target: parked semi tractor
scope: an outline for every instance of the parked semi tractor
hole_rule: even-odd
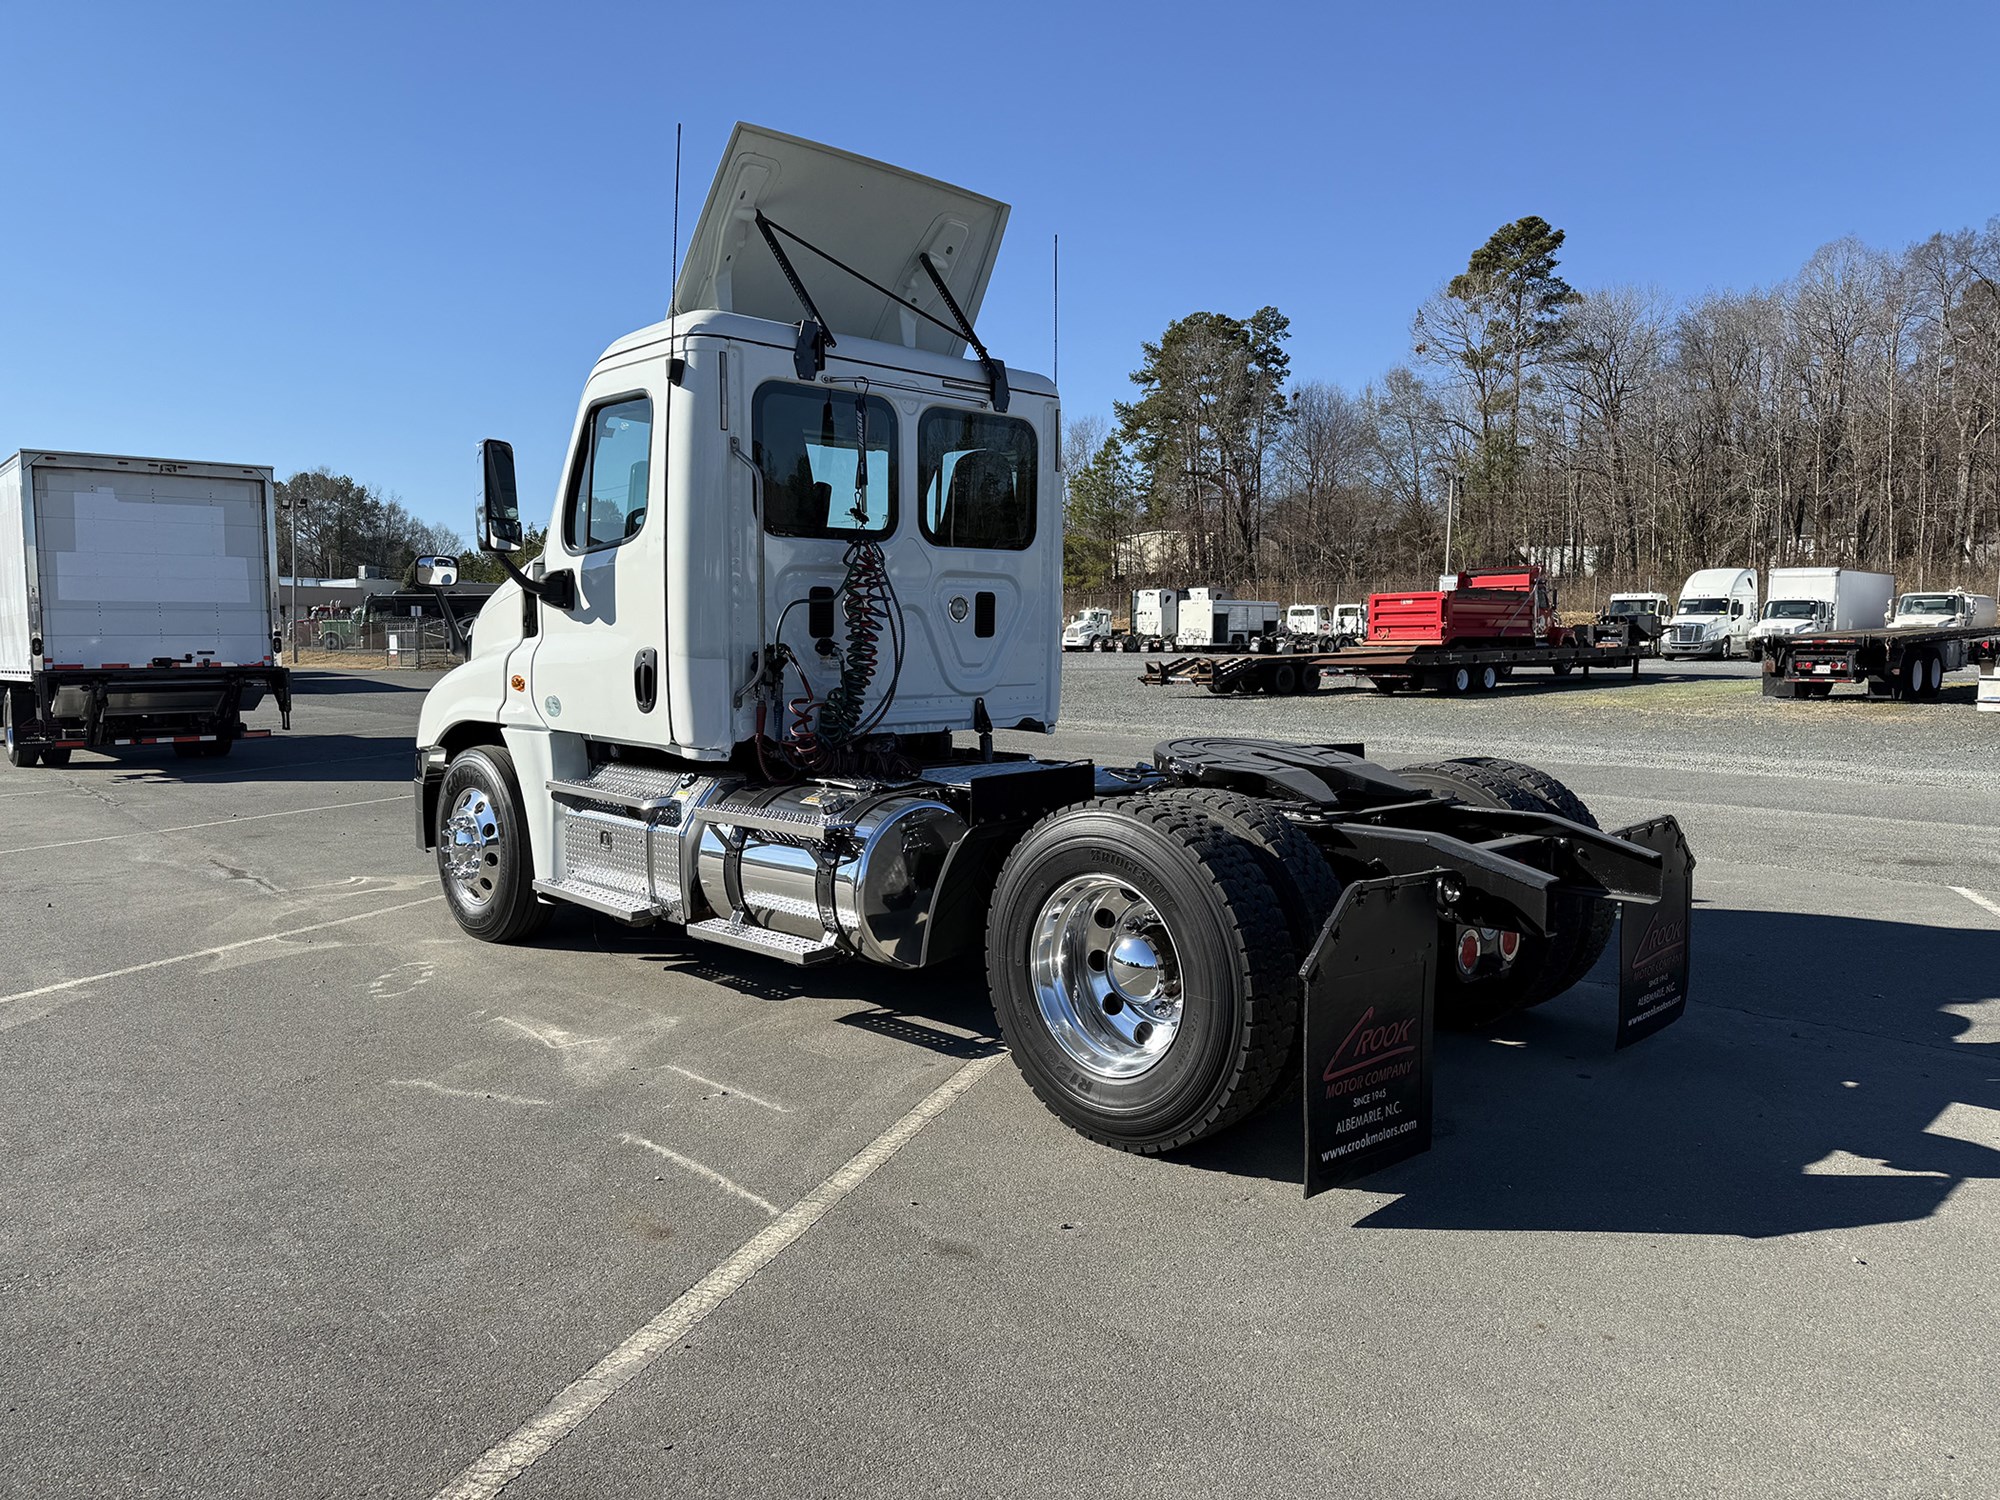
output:
[[[1291,649],[1306,651],[1324,651],[1334,649],[1337,641],[1333,610],[1328,605],[1292,604],[1285,612],[1281,645]]]
[[[1761,654],[1773,638],[1877,627],[1887,622],[1895,592],[1894,575],[1834,567],[1776,568],[1768,573],[1766,601],[1749,635],[1751,654]]]
[[[270,693],[289,728],[290,678],[276,660],[279,650],[273,472],[269,467],[25,450],[0,463],[0,728],[11,764],[63,766],[74,750],[169,744],[182,756],[226,756],[237,739],[255,734],[242,719]]]
[[[1661,653],[1669,657],[1710,657],[1721,659],[1743,654],[1748,650],[1749,634],[1756,621],[1759,594],[1756,571],[1749,569],[1716,568],[1697,571],[1684,584],[1677,608],[1661,639]]]
[[[1109,609],[1091,608],[1078,611],[1065,626],[1062,633],[1062,646],[1065,651],[1103,651],[1111,649],[1116,638]]]
[[[1132,598],[1131,621],[1131,637],[1145,651],[1174,650],[1179,628],[1179,607],[1185,591],[1172,588],[1151,588],[1134,591]]]
[[[991,356],[974,327],[1009,210],[984,196],[800,139],[739,125],[696,228],[669,319],[612,343],[585,382],[543,552],[525,558],[511,448],[482,443],[479,537],[510,573],[477,620],[472,656],[428,693],[416,741],[415,821],[459,926],[489,942],[525,941],[560,904],[799,966],[853,960],[909,969],[983,949],[990,994],[1015,1062],[1052,1112],[1090,1137],[1130,1151],[1159,1152],[1213,1135],[1295,1080],[1304,1091],[1309,1191],[1426,1144],[1431,1020],[1491,1018],[1563,993],[1589,971],[1611,937],[1614,908],[1638,913],[1620,949],[1620,1044],[1677,1016],[1685,993],[1690,856],[1670,816],[1606,834],[1567,788],[1528,767],[1480,757],[1388,772],[1349,747],[1227,739],[1173,739],[1141,765],[1113,767],[997,746],[996,729],[1044,733],[1058,718],[1062,528],[1056,388]]]
[[[1976,630],[1996,626],[1996,596],[1956,590],[1939,592],[1920,592],[1904,594],[1896,603],[1891,624],[1896,627],[1922,629],[1959,628]]]
[[[1624,627],[1630,631],[1647,654],[1658,655],[1666,623],[1673,613],[1672,604],[1664,594],[1635,592],[1612,594],[1598,620],[1599,625]]]
[[[1331,652],[1353,645],[1364,637],[1366,632],[1365,607],[1357,604],[1327,605],[1295,604],[1287,609],[1280,646],[1296,652]]]

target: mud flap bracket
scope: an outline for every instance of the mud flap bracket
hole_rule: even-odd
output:
[[[1429,1149],[1431,1140],[1434,983],[1439,917],[1437,887],[1442,871],[1432,870],[1354,882],[1346,887],[1302,967],[1304,1193],[1307,1198]]]

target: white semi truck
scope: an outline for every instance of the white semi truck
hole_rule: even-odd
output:
[[[1427,1145],[1431,1019],[1484,1019],[1545,1000],[1574,986],[1608,945],[1615,907],[1640,914],[1621,950],[1621,1045],[1674,1018],[1684,1000],[1690,857],[1671,817],[1601,833],[1574,794],[1532,769],[1482,757],[1386,772],[1349,747],[1192,738],[1163,742],[1150,764],[1116,768],[998,747],[995,730],[1046,732],[1058,715],[1062,543],[1056,388],[991,357],[973,328],[1009,210],[984,196],[806,141],[739,125],[700,217],[669,319],[614,342],[585,383],[543,553],[526,559],[510,447],[482,443],[479,537],[511,573],[478,617],[470,659],[431,689],[417,731],[415,821],[459,926],[495,943],[528,939],[559,904],[800,966],[852,959],[912,969],[983,948],[992,998],[1015,1061],[1052,1112],[1090,1137],[1133,1152],[1168,1151],[1224,1129],[1294,1078],[1305,1091],[1309,1192]]]
[[[1739,568],[1714,568],[1695,571],[1684,584],[1676,611],[1667,624],[1660,641],[1661,654],[1668,657],[1710,657],[1724,659],[1747,652],[1750,632],[1757,619],[1758,583],[1755,570]]]
[[[1111,649],[1116,638],[1109,609],[1087,608],[1077,612],[1065,626],[1062,635],[1062,646],[1065,651],[1103,651]]]
[[[1885,624],[1895,595],[1894,575],[1836,567],[1773,568],[1768,575],[1765,605],[1749,636],[1751,654],[1761,654],[1770,640],[1800,635],[1872,628]]]
[[[9,761],[17,767],[66,765],[74,750],[170,744],[179,756],[223,756],[250,731],[241,718],[272,694],[289,728],[290,674],[276,660],[281,644],[277,610],[274,475],[269,467],[56,451],[22,451],[0,463],[0,727]]]

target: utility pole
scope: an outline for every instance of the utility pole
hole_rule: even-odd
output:
[[[1451,565],[1453,524],[1455,511],[1455,501],[1463,485],[1462,473],[1448,472],[1446,476],[1447,492],[1447,507],[1443,572],[1449,574],[1453,572]]]
[[[297,666],[298,643],[297,602],[299,569],[298,546],[298,500],[296,495],[289,495],[287,501],[287,507],[290,512],[291,545],[290,550],[290,572],[291,596],[287,626],[289,659],[292,666]]]

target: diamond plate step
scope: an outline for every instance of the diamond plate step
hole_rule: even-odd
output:
[[[537,892],[592,909],[629,923],[644,923],[659,915],[653,903],[647,898],[629,891],[612,889],[577,879],[539,880],[533,881],[533,887]]]
[[[835,944],[734,922],[718,916],[691,924],[685,929],[690,935],[744,951],[765,954],[799,966],[812,966],[838,960],[843,954]]]
[[[614,763],[598,766],[589,777],[579,781],[551,779],[545,782],[546,789],[557,797],[583,800],[624,808],[642,814],[659,811],[676,801],[682,773]]]

